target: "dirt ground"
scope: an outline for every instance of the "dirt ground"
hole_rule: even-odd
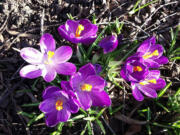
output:
[[[158,42],[168,49],[171,40],[170,29],[176,30],[175,29],[180,21],[180,3],[176,0],[160,0],[146,7],[132,15],[129,14],[136,2],[136,0],[43,0],[1,0],[0,3],[0,135],[45,135],[52,132],[56,129],[46,127],[43,119],[33,124],[27,128],[27,124],[30,119],[17,113],[21,111],[32,113],[40,113],[38,107],[22,107],[23,104],[34,103],[41,101],[41,94],[46,83],[40,79],[38,79],[34,87],[34,80],[24,79],[20,77],[19,70],[26,64],[15,49],[21,49],[24,47],[30,47],[39,48],[39,40],[42,33],[51,33],[54,37],[58,45],[66,44],[67,42],[59,36],[57,30],[58,26],[65,22],[68,18],[68,14],[70,14],[76,19],[88,18],[88,19],[92,20],[93,15],[96,15],[97,23],[100,29],[117,18],[125,24],[122,30],[123,38],[124,36],[122,43],[125,44],[133,41],[137,39],[140,42],[150,36],[154,35],[158,38]],[[124,109],[120,112],[111,116],[107,114],[106,116],[109,124],[117,134],[131,135],[132,130],[134,134],[141,135],[145,135],[145,128],[136,122],[132,123],[132,119],[141,120],[135,112],[138,108],[148,104],[153,105],[153,101],[148,99],[140,103],[135,101],[131,95],[131,91],[127,89],[126,97],[124,100],[120,98],[121,92],[115,86],[111,95],[113,98],[113,107],[124,104]],[[173,84],[170,88],[169,93],[174,93],[180,85],[180,66],[178,62],[175,63],[171,62],[169,64],[160,68],[162,76],[168,81],[172,81]],[[84,126],[84,122],[80,122],[69,129],[66,125],[63,129],[63,134],[72,135],[79,135]],[[162,122],[166,117],[168,122],[176,115],[169,116],[161,114],[157,119]],[[95,135],[99,135],[100,133],[98,128],[94,124],[94,129]],[[153,128],[157,135],[161,134],[160,129]],[[180,44],[180,34],[179,34],[176,42]],[[148,0],[142,0],[142,5],[148,2]],[[158,108],[153,108],[154,112],[158,113]],[[107,135],[112,133],[107,128]],[[163,100],[166,101],[168,97],[164,97]],[[152,114],[152,116],[156,116],[156,114]]]

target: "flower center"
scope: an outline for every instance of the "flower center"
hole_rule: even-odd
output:
[[[52,62],[52,57],[53,57],[55,53],[51,51],[48,51],[47,53],[48,57],[46,61],[43,63],[47,64],[51,64]]]
[[[133,68],[133,72],[139,71],[138,72],[142,71],[142,67],[138,66],[134,66]]]
[[[152,80],[143,81],[138,84],[145,85],[146,85],[150,83],[156,84],[157,83],[156,79],[150,79]]]
[[[152,53],[148,52],[143,55],[143,58],[146,59],[150,58],[154,56],[158,56],[159,54],[158,50],[153,51]]]
[[[84,26],[80,24],[79,26],[78,24],[78,28],[76,30],[75,36],[78,37],[80,37],[81,32],[84,30]]]
[[[81,90],[84,91],[89,91],[87,92],[91,91],[92,87],[92,85],[88,84],[84,84],[81,86]]]
[[[61,100],[57,100],[55,106],[56,106],[56,110],[58,110],[59,111],[63,109],[63,102]]]

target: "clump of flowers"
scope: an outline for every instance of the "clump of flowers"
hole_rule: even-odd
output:
[[[56,46],[55,41],[51,35],[47,33],[42,36],[40,42],[40,46],[41,52],[33,48],[29,47],[23,48],[20,52],[21,57],[30,64],[24,67],[20,70],[20,76],[26,78],[32,79],[42,76],[46,82],[50,82],[54,80],[56,76],[56,74],[71,75],[76,72],[76,66],[73,64],[69,62],[66,62],[71,58],[72,54],[72,50],[71,47],[67,46],[62,46],[55,50]]]
[[[147,96],[151,98],[156,98],[157,96],[156,90],[160,90],[165,87],[166,83],[161,77],[160,79],[160,71],[158,70],[149,70],[149,68],[158,68],[160,65],[168,63],[168,61],[167,57],[163,56],[163,49],[162,45],[156,44],[155,43],[155,37],[151,37],[143,42],[137,50],[137,52],[133,55],[128,58],[125,62],[122,68],[120,73],[122,78],[126,80],[131,82],[131,86],[133,95],[136,100],[141,101],[145,98],[144,97],[142,94],[142,93]]]

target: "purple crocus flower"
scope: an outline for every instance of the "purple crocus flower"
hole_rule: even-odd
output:
[[[143,94],[151,98],[156,98],[157,96],[156,90],[160,90],[166,86],[166,82],[161,78],[160,77],[160,71],[158,70],[151,70],[144,80],[142,80],[139,82],[131,82],[132,92],[135,99],[139,101],[142,101],[144,98]]]
[[[144,66],[143,59],[141,58],[136,56],[132,56],[128,58],[125,63],[121,70],[120,74],[122,78],[126,80],[127,81],[132,81],[137,82],[141,80],[144,80],[147,75],[149,71],[147,66],[145,64]]]
[[[97,106],[110,106],[111,102],[111,101],[108,95],[104,90],[105,84],[105,80],[96,74],[96,73],[95,69],[93,65],[89,63],[80,68],[78,72],[73,75],[72,76],[70,80],[71,85],[73,89],[76,93],[78,99],[82,108],[86,110],[92,106],[90,105]]]
[[[152,38],[149,38],[142,43],[138,49],[136,54],[134,55],[138,55],[138,56],[143,58],[144,62],[145,63],[146,63],[149,68],[159,68],[161,64],[167,64],[168,62],[168,58],[164,56],[162,56],[163,54],[163,50],[164,50],[162,46],[162,45],[154,43],[156,42],[156,41],[155,37],[150,37]]]
[[[40,43],[41,52],[33,48],[29,47],[23,48],[20,52],[21,57],[30,64],[24,67],[20,70],[20,76],[23,77],[31,79],[37,78],[37,77],[41,76],[43,77],[45,81],[49,82],[53,80],[56,76],[56,74],[71,75],[76,72],[76,67],[74,64],[67,62],[71,57],[72,55],[72,51],[71,47],[67,46],[63,46],[59,47],[56,51],[55,48],[56,48],[55,41],[52,36],[53,35],[48,34],[44,34],[41,38]]]
[[[61,36],[67,40],[71,42],[76,44],[78,43],[82,43],[87,45],[93,43],[96,38],[97,35],[96,34],[98,30],[98,29],[97,25],[93,24],[87,19],[83,19],[78,21],[72,20],[67,20],[65,24],[60,26],[59,25],[58,31]]]
[[[118,44],[118,41],[117,36],[113,35],[109,35],[111,36],[108,36],[103,39],[99,42],[99,45],[102,49],[103,47],[104,54],[106,54],[113,51],[117,48]]]
[[[67,95],[70,93],[67,93],[68,89],[67,91],[68,87],[66,90],[61,90],[57,87],[53,86],[50,86],[45,89],[43,93],[43,102],[40,103],[39,108],[44,114],[45,112],[46,121],[46,125],[52,127],[56,125],[60,122],[65,122],[70,118],[71,114],[71,113],[75,113],[78,112],[79,108],[79,106],[78,104],[71,95]]]

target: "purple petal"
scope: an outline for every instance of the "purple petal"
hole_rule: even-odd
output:
[[[52,112],[56,110],[55,106],[56,102],[56,99],[54,98],[49,98],[40,103],[39,108],[42,112],[47,113]]]
[[[54,127],[55,126],[60,122],[57,118],[57,114],[58,112],[56,109],[55,111],[48,113],[44,114],[46,115],[46,125],[50,127]]]
[[[20,54],[23,59],[29,63],[34,64],[38,64],[42,62],[43,55],[42,54],[42,53],[35,49],[30,47],[26,47],[26,48],[21,49]]]
[[[97,75],[99,75],[102,70],[102,66],[99,64],[93,64],[94,67]]]
[[[138,85],[138,89],[142,92],[147,96],[152,98],[156,98],[157,96],[157,94],[155,90],[147,86],[141,86],[143,85],[139,86]]]
[[[75,73],[76,71],[76,66],[73,64],[69,62],[64,62],[66,63],[63,63],[55,65],[56,72],[59,74],[67,75],[71,75]]]
[[[96,75],[96,72],[94,66],[90,63],[89,63],[85,65],[80,68],[78,72],[80,72],[82,75],[85,80],[88,76],[92,75]]]
[[[158,79],[160,76],[160,71],[158,70],[150,70],[148,76],[145,78],[149,80],[156,78],[154,79]]]
[[[137,53],[138,52],[146,53],[148,51],[150,51],[148,50],[152,47],[151,46],[155,45],[156,40],[155,37],[151,37],[147,39],[142,43],[141,43],[140,47],[137,49]]]
[[[81,73],[77,72],[79,73],[77,73],[71,76],[70,82],[72,87],[75,91],[78,91],[80,89],[80,85],[83,80]]]
[[[153,60],[160,64],[167,64],[169,62],[167,57],[163,56],[160,57],[160,58]]]
[[[100,107],[110,106],[111,104],[111,100],[107,93],[104,91],[100,91],[102,92],[93,92],[91,93],[92,105],[95,106],[102,106]]]
[[[53,58],[53,59],[56,64],[63,63],[67,61],[71,58],[72,54],[72,50],[71,47],[67,46],[63,46],[59,47],[55,52],[55,54]]]
[[[65,24],[65,27],[68,32],[71,32],[68,34],[73,33],[75,34],[78,27],[79,23],[78,21],[71,20],[67,20]]]
[[[24,66],[20,71],[20,76],[26,78],[33,79],[38,77],[42,75],[42,71],[38,66],[32,65],[26,65],[28,66]]]
[[[46,99],[51,97],[54,92],[59,91],[61,90],[57,87],[55,86],[50,86],[48,87],[44,90],[42,95],[43,99]]]
[[[70,99],[69,104],[70,109],[71,113],[77,113],[79,109],[79,105],[77,100],[75,99]]]
[[[98,35],[94,35],[89,37],[83,38],[78,42],[82,42],[80,43],[87,45],[91,44],[96,40],[97,36]]]
[[[150,68],[159,68],[160,66],[160,64],[155,61],[151,59],[146,59],[145,61],[146,65]]]
[[[164,88],[166,85],[165,79],[164,81],[162,78],[158,78],[160,79],[157,79],[155,85],[154,83],[150,83],[147,87],[149,87],[156,90],[160,90]]]
[[[61,81],[60,85],[61,83],[61,88],[65,90],[72,90],[72,88],[69,81]]]
[[[92,104],[92,101],[90,97],[89,93],[85,92],[77,91],[77,95],[80,102],[81,106],[84,110],[86,110],[90,108]]]
[[[47,65],[45,68],[44,70],[43,68],[43,72],[42,75],[44,79],[46,82],[50,82],[54,80],[57,74],[55,69],[51,66]]]
[[[132,82],[131,84],[132,89],[132,93],[134,97],[137,101],[143,101],[144,99],[144,97],[139,90],[135,85],[134,86]]]
[[[102,91],[103,89],[104,91],[105,84],[106,84],[104,79],[99,76],[95,75],[90,75],[92,76],[87,77],[85,81],[83,82],[91,85],[92,85],[93,90],[94,89],[98,89]]]
[[[116,36],[112,35],[113,36],[108,36],[103,39],[99,42],[99,46],[103,48],[104,52],[104,54],[111,52],[115,50],[118,44],[118,41]]]
[[[126,71],[124,66],[123,66],[120,72],[121,77],[125,80],[128,80],[126,75],[125,72]]]
[[[52,35],[47,33],[45,33],[41,38],[40,42],[41,52],[46,53],[44,52],[53,51],[54,53],[56,46],[55,41]]]
[[[69,110],[65,108],[63,109],[62,110],[57,112],[57,120],[60,122],[65,122],[70,118],[71,114]]]

